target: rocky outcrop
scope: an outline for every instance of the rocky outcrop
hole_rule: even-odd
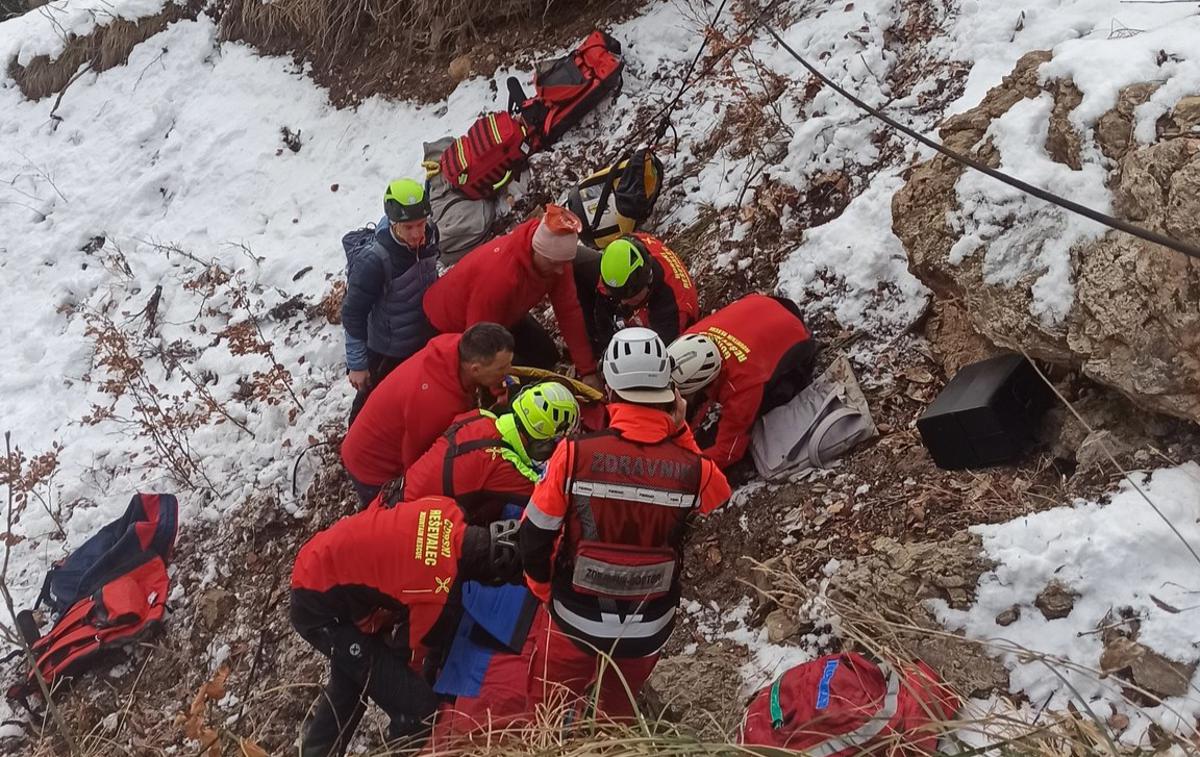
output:
[[[1034,277],[989,284],[984,274],[984,255],[969,255],[955,264],[950,252],[961,236],[950,220],[960,210],[956,187],[964,169],[940,155],[913,168],[907,182],[893,198],[893,229],[908,250],[910,270],[934,291],[940,316],[929,336],[951,372],[963,362],[963,327],[951,319],[966,318],[973,330],[1001,349],[1022,349],[1037,358],[1077,368],[1089,378],[1117,389],[1142,407],[1200,422],[1200,261],[1115,231],[1074,247],[1069,254],[1075,300],[1064,320],[1051,323],[1035,315]],[[1115,106],[1082,135],[1068,116],[1081,100],[1081,92],[1068,80],[1039,82],[1039,69],[1052,55],[1042,50],[1023,56],[1011,74],[973,109],[945,120],[939,131],[945,145],[997,167],[1000,155],[986,134],[990,125],[1021,101],[1047,94],[1053,99],[1044,147],[1051,159],[1076,171],[1102,155],[1110,161],[1107,178],[1115,215],[1189,243],[1200,246],[1200,124],[1200,96],[1184,98],[1156,123],[1158,142],[1140,146],[1133,138],[1135,109],[1151,97],[1158,85],[1149,82],[1124,88]],[[953,336],[954,344],[938,345],[943,334]],[[975,343],[972,354],[987,352]]]

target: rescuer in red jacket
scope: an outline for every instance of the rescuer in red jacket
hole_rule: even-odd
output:
[[[476,247],[429,288],[424,298],[424,308],[429,321],[436,330],[443,333],[460,331],[477,322],[488,321],[504,324],[515,336],[517,364],[553,369],[560,357],[553,339],[529,313],[548,296],[561,332],[579,376],[598,385],[595,359],[589,342],[572,275],[568,269],[576,254],[581,221],[568,210],[549,204],[543,218],[526,221],[507,234]]]
[[[674,365],[673,380],[688,403],[688,417],[703,453],[723,469],[741,460],[749,446],[754,422],[765,413],[788,402],[811,382],[816,345],[794,301],[752,293],[704,318],[668,347]]]
[[[298,633],[331,661],[329,681],[303,729],[301,757],[339,757],[343,755],[370,698],[391,718],[388,739],[418,739],[427,733],[437,702],[429,680],[454,634],[460,616],[462,581],[475,580],[496,584],[519,579],[520,565],[515,546],[516,521],[499,521],[488,527],[466,525],[463,512],[452,499],[431,496],[396,508],[375,507],[343,519],[313,537],[299,550],[292,573],[290,619]]]
[[[552,622],[534,658],[534,672],[550,686],[558,683],[574,694],[584,696],[597,677],[597,649],[613,658],[600,684],[600,709],[617,717],[632,712],[621,678],[635,695],[650,674],[673,627],[680,594],[683,542],[692,513],[707,514],[728,500],[731,488],[719,468],[701,456],[683,419],[683,402],[670,383],[670,362],[662,341],[649,329],[629,328],[617,333],[603,359],[603,374],[612,397],[610,428],[559,444],[548,464],[545,478],[536,486],[521,523],[518,539],[528,587],[548,604]]]
[[[461,415],[405,473],[401,500],[411,501],[434,495],[452,497],[460,504],[470,523],[487,523],[499,518],[504,505],[510,503],[525,504],[544,470],[546,462],[560,439],[575,430],[579,417],[579,405],[569,389],[557,382],[543,382],[524,389],[513,399],[511,412],[498,416],[482,409]]]
[[[383,485],[398,477],[425,452],[458,415],[478,405],[478,392],[499,389],[512,366],[513,340],[508,331],[495,323],[478,323],[462,334],[440,335],[393,371],[375,388],[347,433],[341,448],[342,459],[363,505],[369,504]]]
[[[599,259],[576,264],[576,284],[593,348],[600,353],[619,329],[635,326],[649,328],[668,344],[700,317],[696,288],[681,258],[658,238],[643,232],[620,237],[607,245]]]

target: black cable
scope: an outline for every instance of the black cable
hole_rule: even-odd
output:
[[[291,474],[291,490],[293,498],[298,498],[299,494],[297,488],[297,474],[300,463],[306,454],[313,449],[326,446],[331,446],[333,442],[325,441],[321,441],[309,445],[302,450],[297,456],[294,461]]]
[[[1015,178],[941,145],[893,119],[855,96],[827,77],[790,47],[764,20],[761,13],[754,23],[761,26],[785,50],[798,62],[820,80],[857,106],[897,130],[953,160],[983,173],[1028,194],[1099,223],[1142,239],[1168,248],[1200,260],[1200,248],[1173,238],[1135,225],[1071,201]]]
[[[659,122],[650,144],[657,144],[661,141],[670,125],[669,116],[691,85],[691,76],[710,39],[710,35],[705,33],[704,38],[696,54],[685,72],[681,87],[670,102],[663,106],[657,114],[648,123]],[[714,16],[707,26],[715,29],[728,1],[722,0]]]

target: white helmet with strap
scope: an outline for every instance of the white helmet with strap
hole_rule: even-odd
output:
[[[671,383],[671,364],[665,345],[654,331],[639,326],[620,330],[615,334],[605,352],[602,363],[602,370],[606,384],[622,399],[635,403],[648,404],[672,402],[675,396]]]
[[[706,335],[695,333],[682,334],[667,348],[673,364],[672,379],[682,395],[686,396],[696,393],[715,380],[721,370],[723,362],[720,352],[713,340]]]

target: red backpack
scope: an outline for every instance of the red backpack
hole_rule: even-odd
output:
[[[893,756],[937,753],[938,732],[932,724],[950,719],[959,707],[959,699],[925,663],[902,666],[900,672],[886,664],[876,664],[856,652],[826,656],[789,669],[771,686],[759,692],[752,701],[743,722],[739,740],[743,744],[800,750],[811,757],[850,757],[854,755]]]
[[[624,63],[620,43],[603,31],[595,30],[572,53],[562,58],[539,64],[534,77],[535,95],[527,99],[518,81],[511,76],[507,82],[510,95],[510,112],[519,113],[530,129],[530,142],[535,152],[551,146],[600,103],[605,96],[615,96],[621,89]]]
[[[496,112],[480,117],[469,129],[465,136],[457,138],[442,154],[439,161],[441,175],[451,186],[469,199],[481,199],[493,196],[524,169],[531,149],[527,142],[528,130],[520,120],[505,112]]]
[[[31,611],[19,612],[16,624],[31,647],[39,669],[49,686],[61,676],[78,673],[101,651],[142,638],[158,630],[164,617],[170,585],[166,567],[174,546],[177,530],[177,499],[169,494],[136,494],[122,517],[108,524],[67,557],[54,564],[47,576],[37,604],[46,603],[59,618],[47,635],[41,637]],[[23,701],[39,689],[35,673],[31,671],[6,692],[10,700]]]

